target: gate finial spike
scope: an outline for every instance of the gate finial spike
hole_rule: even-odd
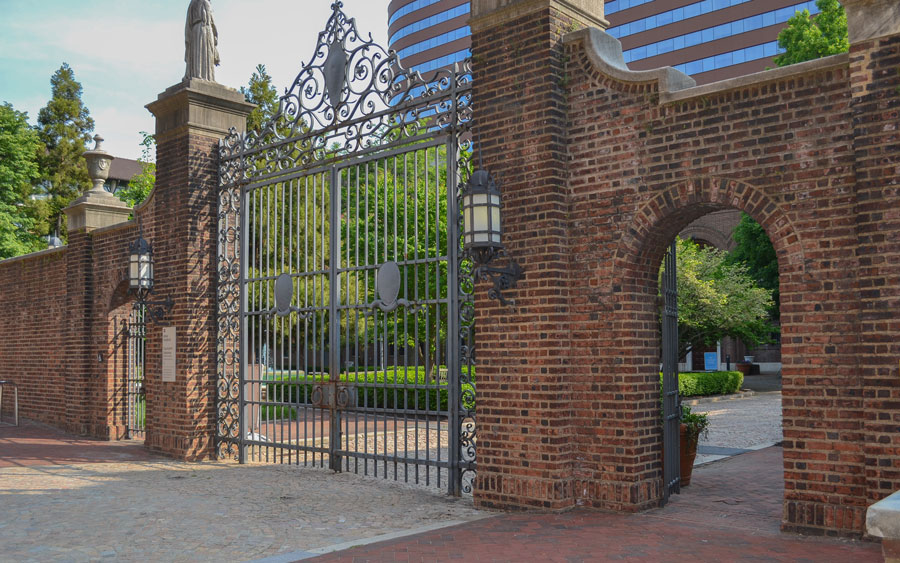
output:
[[[336,12],[343,8],[343,4],[341,0],[335,0],[337,1],[333,2],[331,6],[332,10]]]

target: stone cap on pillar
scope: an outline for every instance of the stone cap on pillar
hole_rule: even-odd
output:
[[[157,100],[145,106],[156,118],[156,142],[163,142],[168,138],[188,132],[200,134],[218,139],[224,137],[232,127],[243,133],[246,128],[246,118],[256,105],[247,102],[242,92],[214,82],[195,78],[191,78],[169,88],[158,96]]]
[[[92,188],[74,201],[69,206],[63,210],[67,218],[67,228],[71,232],[83,229],[89,231],[113,225],[127,221],[132,211],[130,207],[117,197],[105,190],[103,186],[108,177],[110,164],[114,157],[101,148],[103,139],[100,135],[94,135],[95,147],[87,151],[83,155],[87,161],[89,176],[92,182]]]
[[[469,23],[470,27],[474,31],[500,25],[531,13],[551,7],[589,26],[606,30],[609,26],[609,22],[605,18],[604,0],[471,0],[471,17]]]
[[[900,34],[900,2],[896,0],[841,0],[847,16],[849,36],[849,42],[853,44],[882,37]]]

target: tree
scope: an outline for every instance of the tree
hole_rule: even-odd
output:
[[[775,65],[783,66],[849,51],[847,19],[844,9],[837,0],[817,0],[816,5],[821,12],[813,19],[808,10],[799,11],[787,21],[788,25],[778,34],[778,46],[786,51],[774,58]]]
[[[123,190],[119,190],[116,195],[125,202],[133,207],[144,201],[149,195],[155,184],[155,179],[156,165],[153,159],[153,151],[155,147],[155,136],[141,130],[143,141],[139,144],[143,145],[142,154],[138,161],[141,165],[142,171],[131,179],[127,187]]]
[[[771,292],[757,285],[742,264],[731,264],[726,259],[726,252],[714,248],[702,247],[688,240],[677,239],[677,292],[679,343],[679,359],[684,358],[693,345],[713,345],[724,337],[732,337],[742,340],[750,349],[769,341],[769,335],[778,329],[770,322],[768,312],[772,304]]]
[[[49,233],[64,208],[82,191],[91,187],[83,152],[94,128],[94,122],[82,101],[82,85],[75,80],[74,71],[64,62],[51,78],[52,96],[47,105],[38,112],[38,136],[47,148],[39,161],[47,193],[50,197],[43,228]]]
[[[736,247],[728,254],[726,261],[730,264],[741,264],[746,267],[748,273],[760,287],[767,289],[772,293],[773,305],[770,311],[770,316],[774,319],[779,318],[779,305],[780,301],[779,286],[779,273],[776,253],[771,241],[762,227],[747,214],[743,213],[740,221],[734,230],[732,236],[736,243]]]
[[[252,110],[247,119],[247,130],[258,130],[276,114],[279,108],[279,99],[276,88],[272,83],[272,78],[267,73],[265,65],[259,64],[252,75],[247,87],[241,87],[241,91],[249,102],[258,106]]]
[[[41,240],[34,232],[34,218],[30,214],[27,205],[33,190],[33,183],[39,176],[38,155],[41,144],[37,134],[28,126],[26,114],[15,110],[9,103],[0,105],[0,260],[39,250],[41,246]]]

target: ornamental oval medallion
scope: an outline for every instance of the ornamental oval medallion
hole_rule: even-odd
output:
[[[399,293],[401,278],[399,268],[396,262],[390,261],[382,264],[378,269],[376,281],[376,288],[378,296],[382,303],[386,306],[391,306],[396,303]]]
[[[291,276],[287,273],[283,273],[276,279],[275,286],[275,305],[277,315],[284,316],[290,314],[293,291],[293,281]]]
[[[347,57],[342,41],[336,37],[330,46],[328,55],[325,61],[323,70],[325,77],[325,85],[329,101],[332,108],[337,108],[342,99],[343,91],[346,80],[346,75]]]

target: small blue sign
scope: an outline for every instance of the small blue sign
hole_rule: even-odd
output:
[[[708,371],[718,371],[718,356],[716,352],[705,352],[704,355],[704,369]]]

